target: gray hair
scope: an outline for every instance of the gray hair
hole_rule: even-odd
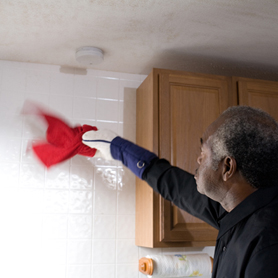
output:
[[[233,106],[224,111],[220,117],[224,119],[223,123],[218,128],[215,133],[211,136],[211,147],[213,155],[213,163],[214,169],[217,169],[219,162],[227,156],[233,157],[236,161],[239,170],[250,185],[255,188],[268,187],[278,184],[278,123],[268,114],[264,111],[246,106]]]

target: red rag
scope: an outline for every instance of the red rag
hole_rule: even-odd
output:
[[[43,117],[47,121],[48,127],[46,133],[46,138],[47,142],[41,142],[33,144],[32,147],[35,153],[45,166],[48,168],[51,166],[66,160],[76,155],[77,154],[89,157],[93,157],[97,150],[89,147],[82,143],[82,135],[86,132],[92,130],[97,130],[96,126],[84,125],[83,126],[79,125],[72,128],[65,123],[65,122],[58,118],[48,114],[46,114],[40,109],[39,115]]]

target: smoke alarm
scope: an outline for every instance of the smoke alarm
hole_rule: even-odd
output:
[[[100,49],[95,47],[87,46],[85,47],[81,47],[76,50],[76,58],[77,62],[83,65],[89,66],[93,66],[102,62],[103,60],[103,51]]]

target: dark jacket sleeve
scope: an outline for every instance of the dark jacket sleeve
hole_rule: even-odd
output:
[[[164,198],[174,203],[177,207],[206,222],[215,228],[219,229],[218,221],[217,220],[224,211],[220,204],[199,193],[197,190],[197,186],[193,175],[177,167],[172,166],[166,159],[155,159],[149,167],[145,171],[142,178],[157,192]]]
[[[110,147],[112,158],[119,160],[135,174],[135,175],[144,180],[157,192],[162,195],[162,197],[174,203],[178,207],[199,218],[218,229],[218,224],[217,219],[224,211],[220,204],[197,192],[194,176],[179,168],[171,166],[169,162],[163,159],[159,159],[155,154],[131,142],[120,137],[117,137],[112,140]]]

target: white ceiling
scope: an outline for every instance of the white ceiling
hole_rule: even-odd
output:
[[[103,49],[105,55],[103,63],[91,68],[111,71],[146,74],[154,67],[226,75],[234,75],[274,80],[278,80],[278,0],[273,0],[0,0],[0,60],[6,60],[59,65],[67,67],[81,67],[75,60],[75,50],[82,46],[94,46]]]

